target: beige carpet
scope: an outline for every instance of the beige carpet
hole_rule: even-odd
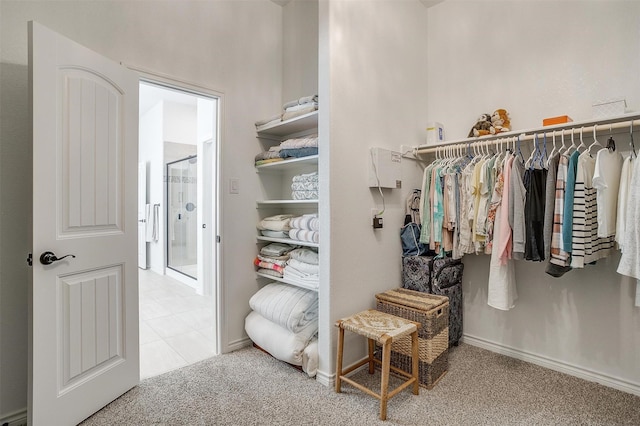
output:
[[[432,391],[421,388],[420,396],[415,396],[407,389],[389,401],[387,422],[378,420],[379,401],[345,384],[340,395],[292,368],[253,348],[248,348],[229,354],[216,357],[145,381],[85,421],[82,425],[268,425],[586,425],[640,425],[640,397],[629,394],[471,346],[462,344],[450,352],[450,370]],[[364,370],[356,375],[376,389],[379,384],[379,372],[370,377]]]

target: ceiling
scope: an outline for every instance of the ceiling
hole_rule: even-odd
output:
[[[444,1],[445,0],[420,0],[420,1],[424,6],[428,8],[433,6]],[[270,0],[273,2],[281,6],[284,6],[290,2],[292,0]]]
[[[163,100],[166,101],[188,105],[196,106],[197,102],[197,97],[193,95],[188,94],[174,90],[150,84],[141,83],[139,91],[139,111],[140,115],[145,113],[159,102]]]

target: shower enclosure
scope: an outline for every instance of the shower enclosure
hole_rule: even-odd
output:
[[[197,216],[196,212],[197,190],[197,156],[191,156],[167,164],[167,267],[197,280]]]

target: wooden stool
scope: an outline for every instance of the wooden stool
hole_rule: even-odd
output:
[[[335,388],[337,393],[341,393],[341,382],[344,381],[380,400],[380,419],[386,421],[387,401],[405,388],[413,384],[413,394],[418,395],[419,391],[418,373],[419,357],[418,335],[417,331],[420,324],[403,318],[375,310],[370,309],[339,320],[335,324],[339,329],[339,335],[337,351],[336,380]],[[368,357],[345,370],[342,370],[344,338],[345,329],[360,335],[365,336],[368,340]],[[412,339],[412,374],[399,369],[390,365],[391,351],[393,341],[410,334]],[[374,374],[374,363],[379,363],[381,367],[381,386],[379,395],[360,384],[346,377],[345,375],[367,363],[369,364],[369,373]],[[390,369],[408,378],[405,382],[389,393],[388,386]],[[383,349],[382,362],[374,357],[375,341],[379,343]]]

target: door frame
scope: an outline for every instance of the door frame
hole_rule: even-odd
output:
[[[210,220],[214,227],[211,234],[211,248],[213,261],[202,277],[211,277],[212,281],[210,294],[213,298],[214,303],[215,335],[215,354],[218,355],[222,353],[223,344],[226,340],[225,329],[222,325],[222,320],[225,316],[224,307],[224,287],[222,283],[223,272],[222,245],[220,239],[222,224],[222,178],[223,174],[222,165],[222,144],[224,132],[224,112],[225,100],[223,92],[179,79],[156,72],[122,63],[122,65],[138,73],[140,77],[139,82],[179,91],[196,96],[211,98],[217,100],[216,123],[213,145],[214,152],[212,153],[215,157],[212,176],[215,181],[212,203],[214,206]],[[198,143],[199,151],[202,144]],[[166,248],[164,251],[166,257]]]

